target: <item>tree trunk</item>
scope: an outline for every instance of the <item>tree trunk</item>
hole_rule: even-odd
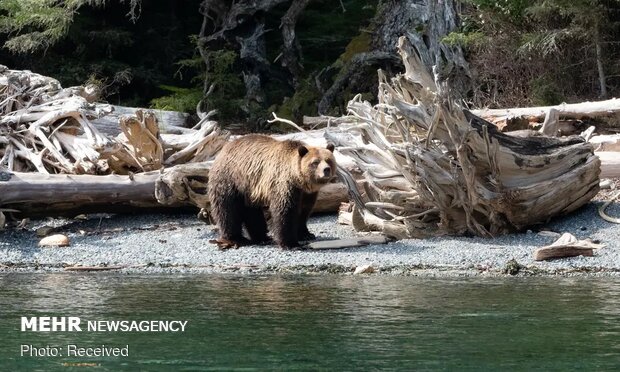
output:
[[[606,75],[604,69],[603,63],[602,46],[602,42],[599,30],[600,27],[597,23],[595,26],[595,39],[596,61],[599,81],[600,91],[600,98],[607,98]]]
[[[356,92],[365,92],[363,85],[368,86],[368,78],[369,67],[378,68],[402,68],[397,53],[398,38],[405,34],[411,44],[424,51],[422,59],[427,69],[437,64],[445,78],[450,78],[453,83],[453,88],[463,96],[472,88],[469,68],[460,46],[447,46],[441,42],[444,37],[459,27],[459,2],[455,0],[436,1],[432,0],[383,0],[379,2],[373,24],[377,25],[371,36],[370,50],[353,56],[345,65],[334,82],[324,93],[318,107],[319,114],[326,114],[335,103],[336,97],[345,90]],[[376,91],[376,86],[372,86],[372,90]]]
[[[305,8],[311,0],[298,0],[292,2],[286,14],[282,17],[280,26],[282,30],[283,42],[281,61],[282,66],[288,69],[292,76],[293,80],[293,86],[297,88],[302,69],[301,60],[301,46],[296,36],[295,29],[298,20]]]

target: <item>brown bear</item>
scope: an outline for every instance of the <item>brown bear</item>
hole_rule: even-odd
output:
[[[208,189],[208,196],[211,203],[211,214],[219,228],[219,239],[215,241],[222,248],[238,247],[249,242],[243,237],[242,226],[246,229],[252,244],[259,244],[268,242],[266,222],[262,208],[267,207],[271,214],[271,230],[273,238],[279,246],[286,249],[298,246],[300,241],[314,238],[307,228],[307,220],[316,201],[319,189],[335,177],[336,163],[333,154],[334,146],[330,144],[326,149],[308,146],[299,141],[289,140],[279,141],[267,136],[254,134],[244,136],[226,144],[216,158],[209,174]]]

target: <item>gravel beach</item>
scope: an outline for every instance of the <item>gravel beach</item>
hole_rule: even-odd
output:
[[[85,219],[51,219],[31,221],[24,229],[10,228],[0,233],[0,271],[61,271],[73,266],[95,266],[124,271],[165,272],[187,271],[191,272],[304,273],[324,272],[335,273],[351,273],[359,266],[372,265],[376,273],[437,276],[468,275],[554,275],[620,275],[620,225],[606,222],[596,213],[600,202],[591,202],[579,211],[528,231],[490,239],[467,237],[445,237],[421,240],[411,239],[384,244],[334,250],[307,250],[285,251],[273,246],[251,246],[222,251],[208,241],[216,236],[213,227],[198,220],[195,215],[183,214],[117,215],[92,215]],[[569,232],[581,239],[590,238],[607,246],[596,251],[594,257],[578,257],[539,262],[533,261],[533,250],[551,243],[558,238],[538,231]],[[309,228],[322,240],[364,236],[348,226],[338,225],[336,215],[312,217]],[[42,226],[53,226],[56,232],[67,235],[71,241],[70,247],[38,248],[39,239],[35,231]],[[620,204],[616,203],[608,208],[608,214],[615,216],[620,215]]]

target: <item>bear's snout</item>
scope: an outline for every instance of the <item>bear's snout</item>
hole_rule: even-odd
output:
[[[332,167],[326,164],[325,166],[319,168],[317,174],[318,177],[323,180],[328,179],[332,177]]]

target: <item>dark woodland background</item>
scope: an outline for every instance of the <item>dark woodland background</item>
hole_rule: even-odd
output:
[[[620,1],[576,0],[443,0],[236,0],[109,0],[40,1],[0,0],[0,63],[14,69],[27,69],[59,79],[64,86],[94,83],[102,89],[102,99],[118,105],[148,107],[190,112],[218,109],[217,120],[224,123],[242,123],[249,131],[274,130],[266,121],[272,111],[285,118],[301,121],[303,115],[343,114],[348,100],[358,93],[373,101],[376,94],[376,71],[380,67],[392,75],[402,69],[395,49],[398,36],[405,35],[415,44],[429,50],[425,63],[440,65],[457,93],[472,107],[504,107],[558,104],[618,96],[620,84]]]

